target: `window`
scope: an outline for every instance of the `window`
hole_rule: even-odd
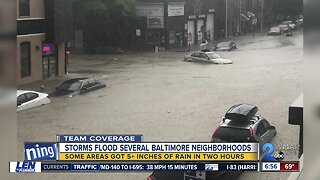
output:
[[[202,53],[200,56],[202,59],[207,59],[208,58],[207,55]]]
[[[57,90],[64,90],[75,91],[80,89],[81,83],[82,82],[77,81],[75,82],[65,82],[58,87]]]
[[[270,124],[266,121],[262,121],[262,125],[263,124],[265,129],[268,130],[270,129]]]
[[[89,86],[94,86],[98,83],[93,79],[90,79],[89,82]]]
[[[218,54],[213,53],[209,53],[207,54],[210,59],[214,59],[221,58]]]
[[[30,101],[35,99],[39,97],[39,95],[35,93],[26,93],[27,100]]]
[[[265,134],[266,130],[263,124],[264,123],[259,123],[258,127],[257,128],[256,135],[260,137],[264,134]]]
[[[200,53],[195,53],[190,56],[194,57],[200,57]]]
[[[30,0],[19,0],[19,16],[30,16]]]
[[[31,76],[31,55],[30,51],[31,47],[30,48],[31,44],[30,42],[22,42],[20,45],[21,61],[21,77]]]
[[[20,48],[21,62],[21,77],[31,76],[31,54],[30,49],[31,43],[29,42],[23,42],[20,44]]]
[[[218,128],[214,134],[214,137],[224,141],[231,142],[245,142],[248,140],[248,136],[250,139],[250,133],[249,129],[236,128],[230,127],[220,127],[219,130]]]
[[[25,94],[22,94],[18,96],[17,99],[17,104],[18,106],[26,102],[27,102],[27,98]]]
[[[84,81],[82,85],[82,89],[87,89],[89,86],[89,82],[88,81]]]

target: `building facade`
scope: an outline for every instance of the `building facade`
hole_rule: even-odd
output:
[[[17,84],[23,84],[55,77],[65,74],[67,71],[67,57],[66,50],[68,43],[73,39],[72,30],[72,8],[71,1],[53,0],[17,0],[17,65],[16,63],[17,71]]]
[[[163,0],[159,1],[151,0],[139,0],[137,3],[137,14],[140,18],[140,22],[138,27],[139,31],[139,42],[143,42],[145,46],[150,47],[159,46],[168,49],[185,48],[189,45],[194,45],[199,43],[203,39],[212,40],[216,38],[215,29],[216,31],[215,23],[216,19],[215,14],[216,2],[208,0]]]

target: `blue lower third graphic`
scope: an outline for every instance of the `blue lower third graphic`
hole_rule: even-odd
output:
[[[10,172],[25,173],[41,172],[41,162],[10,162]]]
[[[57,154],[57,144],[53,142],[51,143],[48,142],[44,143],[26,142],[24,145],[25,149],[24,150],[24,156],[25,160],[56,160]]]

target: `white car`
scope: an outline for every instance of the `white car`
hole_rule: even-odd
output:
[[[284,32],[289,31],[291,28],[291,30],[295,29],[295,25],[296,24],[292,23],[292,21],[286,21],[282,22],[279,26]]]
[[[18,112],[24,110],[36,107],[50,103],[50,100],[48,94],[34,91],[21,90],[17,90],[17,110]]]
[[[232,64],[233,62],[231,60],[222,58],[222,57],[217,54],[213,52],[204,52],[198,51],[200,52],[195,52],[189,55],[186,55],[184,58],[184,60],[189,62],[196,61],[206,62],[218,64]]]

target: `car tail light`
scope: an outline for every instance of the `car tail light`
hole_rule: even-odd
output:
[[[213,132],[215,133],[220,127],[220,125],[218,125],[214,130]]]
[[[152,175],[148,176],[147,180],[153,180],[152,176],[150,176]]]
[[[250,139],[253,140],[253,130],[251,126],[250,129]]]

